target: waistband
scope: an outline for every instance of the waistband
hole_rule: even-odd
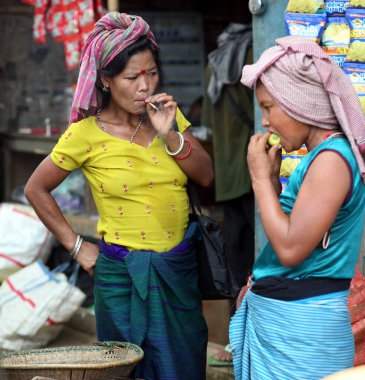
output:
[[[103,237],[99,244],[100,250],[107,256],[115,259],[122,260],[131,252],[125,246],[114,244],[109,244],[104,241]],[[191,249],[193,244],[192,242],[183,241],[167,252],[182,253]],[[158,252],[151,250],[140,250],[140,252],[160,253],[162,252]]]
[[[255,281],[250,290],[254,293],[269,298],[287,301],[292,301],[333,293],[349,289],[350,287],[351,279],[314,278],[304,279],[296,279],[280,277],[269,277]]]

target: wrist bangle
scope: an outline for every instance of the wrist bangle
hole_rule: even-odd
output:
[[[73,249],[70,254],[75,261],[80,251],[83,240],[83,238],[79,235],[77,235],[76,241]]]
[[[189,141],[187,140],[185,140],[185,144],[189,145],[188,146],[188,150],[186,154],[184,156],[180,157],[172,157],[176,160],[183,160],[190,156],[190,155],[192,151],[192,147]]]
[[[167,154],[171,156],[175,156],[179,154],[182,151],[184,144],[185,141],[183,135],[179,132],[177,131],[176,133],[178,134],[180,143],[179,147],[175,152],[171,152],[168,148],[166,142],[165,145],[165,150]]]

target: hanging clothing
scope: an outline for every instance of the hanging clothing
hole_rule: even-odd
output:
[[[35,43],[46,43],[47,32],[49,32],[55,41],[62,42],[64,46],[66,69],[71,70],[76,69],[79,65],[81,53],[87,37],[93,28],[96,21],[106,12],[102,4],[102,0],[23,0],[24,3],[35,6],[34,7],[33,35]]]
[[[208,63],[212,71],[212,75],[208,85],[207,92],[213,104],[216,104],[220,97],[224,86],[234,84],[238,82],[240,78],[243,65],[246,63],[246,56],[248,48],[252,46],[252,30],[250,25],[236,23],[232,23],[217,37],[217,42],[218,48],[208,55]]]

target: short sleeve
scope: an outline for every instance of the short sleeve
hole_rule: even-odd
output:
[[[86,126],[83,120],[79,122],[71,124],[67,130],[62,135],[52,151],[50,156],[53,162],[59,167],[68,171],[71,171],[81,167],[89,156],[90,147],[86,137],[87,135]]]
[[[177,108],[176,115],[176,121],[178,128],[179,132],[183,133],[184,132],[191,126],[191,124],[185,117],[179,108]]]

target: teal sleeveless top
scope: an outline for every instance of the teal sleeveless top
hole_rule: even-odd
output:
[[[352,187],[348,196],[340,210],[330,230],[330,242],[327,249],[323,249],[321,242],[302,263],[294,267],[286,267],[281,264],[271,245],[267,243],[258,257],[254,265],[253,274],[255,280],[267,277],[275,276],[300,279],[307,278],[321,278],[347,279],[352,278],[360,249],[364,224],[365,196],[365,188],[354,156],[348,140],[343,138],[329,138],[315,148],[303,158],[289,179],[286,189],[280,196],[279,201],[285,213],[290,214],[307,171],[315,157],[321,152],[330,150],[338,152],[344,159],[351,170],[352,176]]]

